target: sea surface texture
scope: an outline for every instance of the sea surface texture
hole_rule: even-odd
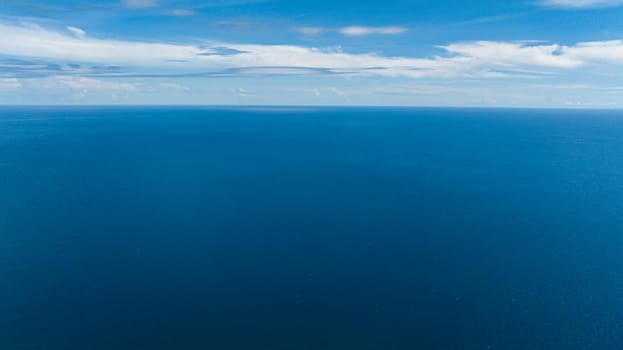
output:
[[[0,109],[0,350],[212,349],[217,350],[429,350],[511,349],[516,350],[623,350],[623,111],[333,108],[202,108],[4,107]]]

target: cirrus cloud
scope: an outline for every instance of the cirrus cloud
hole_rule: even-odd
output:
[[[133,9],[140,9],[145,8],[158,7],[159,3],[155,0],[123,0],[122,5],[128,8]]]
[[[164,12],[166,15],[178,17],[188,17],[197,15],[197,12],[192,10],[184,9],[175,9]]]
[[[84,39],[86,36],[86,32],[83,30],[79,28],[71,26],[68,26],[67,29],[70,32],[75,36],[80,39]]]
[[[408,32],[408,28],[397,26],[378,27],[356,26],[350,26],[339,29],[341,30],[338,31],[344,35],[351,36],[356,36],[379,35],[395,35],[402,34]]]
[[[545,6],[561,8],[570,9],[579,9],[602,8],[623,6],[623,0],[544,0],[540,3]]]

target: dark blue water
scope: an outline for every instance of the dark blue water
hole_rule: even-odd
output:
[[[405,109],[314,109],[86,108],[0,108],[0,349],[225,349],[318,349],[583,349],[621,349],[623,345],[623,112],[581,111]]]

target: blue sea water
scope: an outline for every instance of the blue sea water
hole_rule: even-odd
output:
[[[0,109],[0,349],[151,349],[282,350],[385,349],[499,349],[614,350],[623,348],[623,111],[342,108],[202,108],[4,107]]]

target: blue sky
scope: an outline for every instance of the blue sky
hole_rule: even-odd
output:
[[[623,0],[541,0],[421,1],[227,0],[201,1],[179,0],[1,0],[0,5],[0,104],[107,104],[370,105],[619,108],[623,107]]]

